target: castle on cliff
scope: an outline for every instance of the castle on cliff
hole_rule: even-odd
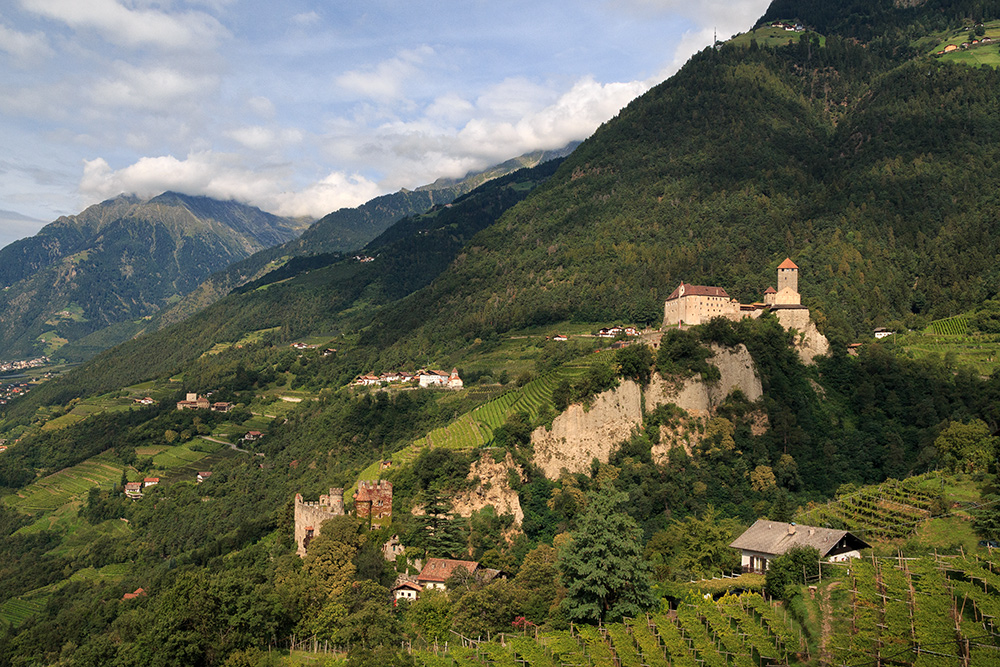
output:
[[[343,488],[330,488],[328,495],[320,495],[318,502],[305,501],[300,493],[295,495],[294,514],[294,534],[298,556],[305,557],[310,541],[320,534],[323,522],[346,514]],[[358,490],[353,496],[355,503],[355,517],[369,520],[369,525],[373,528],[391,519],[393,485],[385,480],[376,481],[359,481]]]
[[[809,311],[801,302],[798,286],[798,266],[787,257],[777,268],[777,289],[768,286],[760,303],[742,304],[732,297],[721,287],[686,284],[682,282],[665,301],[663,327],[704,324],[716,316],[734,320],[759,317],[764,311],[774,312],[785,327],[803,330],[809,321]]]
[[[807,338],[809,353],[824,354],[828,351],[828,342],[810,321],[810,310],[802,304],[798,288],[799,267],[788,257],[777,268],[777,289],[770,287],[765,290],[762,301],[743,305],[730,296],[723,287],[680,284],[665,301],[663,328],[703,324],[716,317],[723,317],[733,320],[756,318],[766,311],[773,313],[786,330],[795,330]]]

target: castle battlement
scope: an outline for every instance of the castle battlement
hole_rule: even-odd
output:
[[[328,495],[320,495],[319,501],[305,501],[301,494],[296,494],[294,507],[295,537],[298,555],[304,558],[310,541],[320,534],[323,522],[338,516],[345,516],[345,510],[343,497],[344,493],[343,488],[330,488]]]

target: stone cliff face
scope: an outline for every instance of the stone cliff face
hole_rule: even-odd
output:
[[[509,512],[514,518],[515,526],[520,526],[524,517],[517,492],[510,487],[510,471],[514,471],[523,481],[525,478],[524,471],[514,463],[512,456],[508,451],[504,460],[499,462],[486,455],[471,465],[467,480],[479,478],[479,484],[474,488],[458,494],[452,501],[453,511],[464,517],[469,517],[473,512],[481,510],[491,504],[499,516]]]
[[[642,425],[643,397],[647,412],[660,405],[675,404],[687,414],[678,425],[668,429],[663,442],[654,451],[654,457],[665,457],[670,448],[679,444],[689,447],[694,443],[691,439],[732,391],[739,388],[752,403],[763,396],[761,384],[751,357],[744,345],[735,348],[713,347],[714,356],[707,361],[719,369],[721,377],[717,382],[705,383],[699,377],[683,379],[662,377],[656,373],[644,393],[634,381],[623,381],[619,387],[595,396],[589,409],[579,404],[572,405],[554,420],[551,430],[541,427],[533,431],[534,461],[550,479],[557,479],[563,467],[572,473],[588,472],[593,458],[606,464],[613,449]]]
[[[541,426],[532,433],[532,443],[534,447],[534,461],[550,479],[558,478],[562,467],[572,472],[588,472],[593,458],[606,463],[612,450],[619,442],[629,437],[633,429],[642,423],[641,388],[633,381],[623,381],[618,388],[596,395],[588,411],[580,404],[572,405],[554,420],[551,431]]]

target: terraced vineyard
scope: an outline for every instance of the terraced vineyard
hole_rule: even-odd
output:
[[[966,335],[968,332],[968,318],[964,316],[957,316],[940,320],[932,322],[929,328],[932,333],[940,335]]]
[[[11,625],[18,626],[30,617],[42,611],[47,603],[48,597],[28,600],[14,599],[9,599],[0,605],[0,628],[4,625]]]
[[[1000,664],[1000,636],[995,625],[1000,613],[1000,578],[993,570],[1000,570],[1000,554],[985,557],[971,556],[870,559],[854,563],[847,582],[850,587],[850,604],[839,609],[845,631],[832,637],[830,642],[835,664],[887,664],[950,667],[964,665],[991,666]]]
[[[446,426],[436,429],[414,443],[415,449],[427,446],[461,449],[474,449],[489,443],[494,429],[501,427],[509,416],[516,412],[525,412],[533,421],[545,407],[550,406],[553,391],[562,380],[567,379],[571,381],[583,375],[587,371],[587,366],[566,366],[533,380],[521,388],[508,391],[467,413]]]
[[[109,487],[120,481],[122,471],[121,466],[99,456],[58,472],[36,481],[15,495],[7,496],[4,501],[21,512],[32,515],[44,511],[50,511],[60,507],[74,498],[85,495],[90,489],[96,486]]]
[[[796,515],[795,520],[801,524],[850,530],[863,538],[891,539],[910,536],[920,523],[931,517],[937,497],[923,486],[928,476],[907,478],[903,481],[891,479],[881,484],[866,487],[821,506],[811,508]]]
[[[739,596],[728,596],[719,601],[701,600],[694,604],[683,604],[678,610],[596,627],[587,625],[573,626],[569,632],[545,632],[536,637],[503,635],[488,642],[471,642],[469,646],[451,649],[445,653],[414,652],[415,663],[427,667],[479,667],[483,665],[514,667],[565,667],[586,665],[616,667],[760,667],[767,665],[787,664],[790,658],[801,650],[798,637],[785,623],[783,616],[756,593]]]

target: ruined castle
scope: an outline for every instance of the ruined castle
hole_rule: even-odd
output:
[[[294,535],[297,547],[297,554],[301,557],[305,556],[311,540],[320,534],[323,522],[346,514],[343,488],[330,488],[329,495],[320,495],[318,502],[304,501],[301,494],[296,494],[294,508]],[[391,518],[392,508],[392,484],[385,480],[359,482],[358,490],[353,496],[355,504],[355,514],[358,518],[367,519],[373,527]]]

